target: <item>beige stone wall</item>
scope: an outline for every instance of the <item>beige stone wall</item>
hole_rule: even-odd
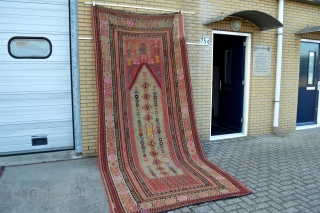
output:
[[[198,43],[201,37],[212,37],[212,29],[230,31],[230,18],[207,26],[201,24],[210,19],[221,15],[221,13],[227,14],[243,10],[259,10],[277,18],[278,14],[278,0],[210,0],[206,1],[196,0],[145,0],[141,1],[125,0],[110,0],[106,2],[100,1],[95,2],[122,4],[149,7],[154,7],[196,12],[196,16],[185,14],[185,25],[187,42]],[[307,24],[311,25],[320,20],[318,7],[291,1],[285,1],[285,19],[284,50],[281,103],[280,108],[280,129],[284,131],[293,131],[295,127],[299,70],[300,37],[293,34]],[[249,22],[244,21],[240,32],[252,33],[252,45],[267,45],[272,47],[271,75],[262,77],[253,76],[251,70],[249,106],[249,135],[258,135],[272,132],[276,64],[277,30],[260,31]],[[194,100],[198,130],[202,140],[209,140],[210,136],[211,98],[212,64],[212,45],[206,46],[193,46],[189,45],[188,50]],[[83,156],[96,156],[97,112],[93,51],[93,40],[79,40],[80,64],[80,77],[83,141]],[[84,5],[85,0],[79,0],[79,37],[87,37],[92,38],[91,29],[91,10],[90,5]],[[158,12],[127,8],[126,10],[140,12],[160,13]],[[309,34],[303,36],[317,38],[320,34]],[[251,59],[251,69],[253,65]]]

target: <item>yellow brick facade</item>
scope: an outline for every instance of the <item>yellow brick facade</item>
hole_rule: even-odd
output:
[[[289,0],[285,0],[283,62],[279,126],[280,130],[286,132],[295,130],[297,105],[301,38],[320,39],[320,33],[313,33],[302,35],[293,34],[307,25],[315,27],[320,19],[319,7]],[[196,0],[149,0],[138,1],[128,0],[110,0],[108,1],[95,1],[102,3],[109,3],[149,7],[154,7],[196,12],[195,16],[185,14],[185,25],[187,41],[193,43],[198,43],[201,37],[212,37],[212,30],[232,31],[230,27],[230,18],[205,26],[202,23],[210,19],[221,15],[243,10],[257,10],[278,18],[278,0],[210,0],[206,1]],[[271,76],[252,76],[253,61],[251,56],[248,135],[253,136],[272,132],[274,104],[276,66],[277,30],[262,31],[247,21],[243,22],[240,32],[252,33],[252,45],[267,45],[272,47]],[[93,40],[79,40],[80,80],[83,151],[83,156],[97,156],[97,107],[95,81]],[[189,45],[188,50],[194,100],[198,130],[202,140],[209,140],[210,134],[211,100],[212,66],[212,45],[206,46],[193,46]],[[91,6],[83,4],[87,0],[78,0],[79,37],[85,37],[92,38],[91,27]],[[125,8],[129,11],[159,13],[151,10],[131,9]]]
[[[280,128],[286,131],[291,131],[295,130],[297,108],[298,88],[300,61],[300,42],[302,38],[315,39],[320,39],[320,32],[301,35],[295,35],[294,33],[308,26],[315,26],[319,25],[320,16],[319,7],[312,5],[291,1],[285,1],[284,23],[285,27],[284,30],[283,59],[283,63],[281,87],[281,96],[280,115],[279,122]]]

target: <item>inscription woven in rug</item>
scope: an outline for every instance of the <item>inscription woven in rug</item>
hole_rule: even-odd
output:
[[[143,213],[160,212],[193,204],[229,197],[245,195],[251,193],[248,188],[207,159],[204,153],[197,130],[193,102],[189,67],[183,22],[183,15],[179,13],[154,15],[133,13],[93,6],[93,28],[95,40],[95,51],[99,114],[99,132],[98,139],[99,163],[101,174],[109,201],[111,212]]]

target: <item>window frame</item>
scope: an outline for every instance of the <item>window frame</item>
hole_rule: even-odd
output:
[[[52,54],[52,44],[50,40],[48,38],[44,37],[27,36],[15,36],[11,38],[10,38],[7,45],[9,55],[13,58],[18,59],[45,59],[49,58]],[[30,57],[26,56],[21,57],[17,56],[16,56],[11,52],[10,43],[16,39],[39,39],[46,40],[49,44],[50,50],[49,54],[43,57],[31,56]]]

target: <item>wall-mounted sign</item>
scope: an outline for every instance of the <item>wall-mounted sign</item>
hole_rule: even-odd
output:
[[[271,54],[272,50],[270,46],[254,45],[253,58],[253,75],[258,76],[270,76],[271,70]]]
[[[205,45],[209,45],[210,43],[210,38],[200,38],[200,44]]]

